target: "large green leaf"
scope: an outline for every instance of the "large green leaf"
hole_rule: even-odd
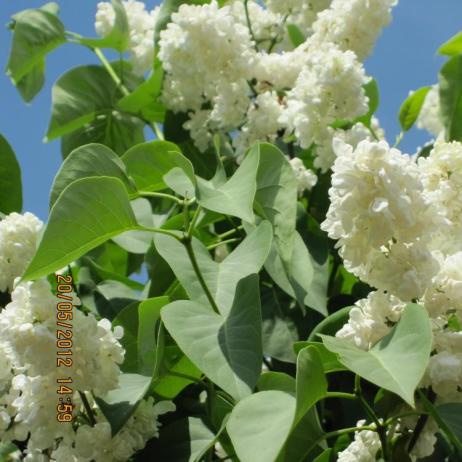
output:
[[[127,192],[123,184],[119,179],[106,177],[83,178],[74,182],[65,189],[57,200],[50,213],[49,221],[35,255],[23,276],[24,280],[36,279],[58,270],[114,236],[124,231],[137,228],[137,224],[129,202]]]
[[[70,133],[63,136],[61,140],[61,149],[62,157],[65,158],[74,150],[83,145],[94,143],[102,144],[110,148],[120,156],[130,148],[137,144],[145,141],[143,130],[144,126],[143,122],[133,116],[116,111],[112,111],[98,116],[90,123]]]
[[[330,273],[329,268],[329,244],[327,235],[321,230],[317,221],[312,217],[308,215],[305,222],[303,222],[299,231],[307,247],[311,257],[311,263],[313,267],[313,278],[309,289],[307,295],[304,300],[305,305],[314,309],[323,315],[327,315],[327,297],[329,277]]]
[[[200,205],[209,210],[238,217],[245,221],[252,223],[254,222],[253,204],[257,186],[256,181],[257,169],[259,169],[259,151],[255,149],[249,153],[232,177],[225,184],[216,185],[211,181],[207,181],[201,178],[197,177],[197,200]]]
[[[47,54],[66,41],[64,27],[57,15],[57,4],[51,3],[39,9],[28,9],[20,12],[13,16],[13,37],[12,46],[6,71],[26,101],[30,101],[42,88],[44,81],[45,58]]]
[[[261,317],[258,280],[258,276],[253,274],[240,281],[237,285],[232,307],[228,315],[224,316],[215,313],[209,308],[190,301],[176,301],[163,308],[162,313],[162,319],[168,331],[191,361],[215,383],[226,391],[237,400],[241,399],[251,394],[256,384],[261,371],[262,358],[261,335]]]
[[[439,79],[441,115],[446,132],[446,137],[448,141],[462,141],[462,56],[455,56],[448,61],[442,68],[440,72]]]
[[[22,191],[21,172],[20,167],[13,150],[5,138],[0,134],[0,212],[7,214],[14,212],[20,212],[22,208]]]
[[[316,348],[312,346],[308,346],[300,351],[297,358],[296,394],[296,415],[294,421],[293,426],[297,425],[307,413],[317,402],[325,397],[327,393],[327,381],[325,375],[321,358]]]
[[[165,107],[158,99],[161,93],[164,74],[162,67],[158,67],[145,82],[140,85],[131,93],[125,96],[117,103],[118,107],[124,111],[140,116],[146,121],[163,122],[165,117]]]
[[[439,427],[440,431],[445,434],[448,439],[454,446],[459,456],[462,456],[462,420],[460,416],[460,412],[462,407],[461,403],[447,403],[436,407],[427,397],[422,390],[418,390],[420,403],[425,411],[431,416]]]
[[[108,121],[114,109],[114,98],[120,96],[120,90],[104,67],[93,65],[76,67],[67,72],[57,80],[52,89],[52,114],[45,140],[50,141],[81,128],[97,120],[103,120]],[[133,76],[127,63],[123,63],[114,66],[117,73],[125,75],[127,86],[131,87],[138,82]]]
[[[134,231],[126,231],[112,238],[115,243],[128,252],[135,254],[145,254],[149,249],[153,241],[153,233],[149,231],[132,230]],[[151,203],[146,198],[137,198],[139,199],[132,200],[130,204],[138,224],[147,227],[153,227],[154,223]]]
[[[277,462],[305,462],[313,460],[326,446],[325,442],[321,440],[324,432],[321,426],[317,412],[316,407],[311,407],[296,426],[292,428],[291,432],[286,442],[278,457]]]
[[[438,53],[443,55],[454,56],[460,55],[462,52],[462,32],[459,32],[454,36],[446,42],[438,49]]]
[[[126,166],[128,173],[134,180],[139,190],[146,191],[158,191],[170,187],[178,193],[184,196],[194,197],[195,182],[194,171],[192,165],[189,160],[182,155],[178,146],[172,143],[165,141],[154,141],[136,145],[125,153],[122,159]],[[182,180],[179,186],[179,179],[180,175]]]
[[[179,352],[177,360],[172,364],[168,365],[168,369],[153,383],[152,389],[155,394],[165,399],[173,399],[186,387],[202,376],[202,373],[183,353]],[[163,360],[165,360],[168,355],[168,347],[166,347],[166,353]]]
[[[414,408],[414,393],[416,388],[423,376],[429,361],[432,344],[432,331],[427,312],[420,305],[410,304],[405,308],[399,323],[391,332],[368,351],[361,350],[344,339],[321,335],[325,346],[339,355],[339,359],[346,367],[362,377],[378,386],[395,393]]]
[[[139,301],[131,303],[119,312],[112,322],[113,327],[120,326],[123,328],[123,336],[121,340],[121,343],[125,351],[124,362],[121,367],[121,370],[126,373],[138,373],[140,367],[138,359],[138,347],[137,342],[139,322],[138,313]]]
[[[314,342],[319,340],[318,334],[321,334],[333,336],[348,322],[349,318],[349,314],[352,307],[345,307],[333,313],[326,318],[315,327],[311,332],[307,340]]]
[[[155,450],[155,460],[159,462],[194,462],[199,455],[214,441],[215,435],[201,419],[197,417],[190,417],[177,420],[163,428],[160,437],[160,443]]]
[[[215,262],[211,257],[206,247],[198,239],[193,239],[192,245],[198,265],[202,272],[205,282],[215,301],[221,313],[226,315],[231,307],[235,291],[239,280],[253,273],[258,273],[267,257],[271,243],[271,225],[267,222],[262,222],[235,250],[220,263]],[[169,264],[181,284],[185,289],[192,300],[196,301],[202,305],[208,306],[209,302],[195,272],[185,247],[174,238],[170,236],[158,234],[155,238],[155,244],[159,253]]]
[[[124,5],[121,0],[111,0],[115,15],[114,24],[111,31],[104,37],[99,39],[83,38],[77,38],[78,42],[84,45],[94,48],[96,47],[101,48],[113,48],[120,52],[122,52],[126,50],[129,44],[130,36],[130,30],[127,16]]]
[[[282,260],[285,264],[289,263],[293,253],[295,234],[297,199],[297,182],[292,168],[284,154],[273,145],[262,143],[255,145],[252,149],[252,153],[259,153],[259,163],[257,177],[257,190],[255,198],[255,209],[258,214],[273,224],[275,245]]]
[[[290,432],[295,413],[296,405],[295,398],[286,392],[278,391],[263,391],[252,395],[238,403],[232,412],[227,425],[227,430],[240,461],[245,462],[271,462],[275,461]]]
[[[135,411],[138,404],[146,394],[149,389],[151,381],[151,377],[135,374],[122,374],[119,379],[119,384],[117,389],[109,391],[105,397],[96,397],[96,401],[99,407],[111,426],[112,434],[114,435],[119,432]]]
[[[447,404],[442,404],[436,407],[437,412],[459,441],[459,447],[462,448],[462,403],[445,403]]]
[[[99,144],[90,144],[80,147],[73,151],[66,159],[63,163],[55,178],[51,189],[50,198],[50,209],[56,201],[63,190],[74,181],[78,179],[90,177],[101,176],[114,177],[120,179],[126,187],[128,192],[134,192],[135,188],[126,173],[124,164],[114,152],[106,146]]]
[[[298,354],[299,352],[307,347],[315,348],[317,352],[321,361],[321,365],[325,373],[341,371],[347,370],[344,365],[339,362],[337,354],[334,353],[327,349],[323,343],[310,341],[302,341],[298,342],[295,342],[293,346],[294,351]]]
[[[141,366],[140,372],[143,374],[153,375],[154,378],[157,377],[163,352],[163,339],[162,328],[160,324],[160,315],[161,309],[170,302],[168,297],[158,297],[145,300],[139,304],[138,311],[139,322],[138,329],[137,344],[139,363]]]
[[[295,396],[296,392],[296,383],[295,379],[291,376],[287,374],[280,372],[269,371],[262,374],[259,379],[257,385],[258,391],[265,391],[274,390],[283,391],[292,395]]]
[[[288,265],[283,262],[278,252],[275,241],[273,243],[271,251],[265,263],[265,268],[273,280],[280,287],[289,295],[297,300],[303,308],[305,305],[305,300],[310,292],[314,274],[312,260],[305,244],[299,233],[294,231],[295,238],[291,256]],[[320,313],[326,314],[325,307]]]
[[[431,88],[430,86],[426,86],[428,87],[423,87],[414,92],[405,100],[400,109],[399,118],[402,130],[407,131],[413,126],[417,119],[423,106],[426,97]]]
[[[286,308],[286,304],[280,302],[277,292],[275,288],[262,287],[261,291],[262,313],[262,323],[263,345],[264,354],[282,361],[292,363],[296,363],[296,356],[291,345],[299,339],[296,320],[291,317],[291,310]]]

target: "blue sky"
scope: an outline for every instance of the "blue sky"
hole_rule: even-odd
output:
[[[397,113],[401,104],[410,90],[436,82],[438,70],[444,60],[435,54],[438,46],[462,28],[462,2],[458,0],[402,0],[394,12],[394,20],[381,37],[372,56],[366,63],[367,72],[378,80],[381,92],[381,104],[378,114],[389,141],[393,142],[398,132]],[[4,73],[0,74],[0,99],[2,106],[0,113],[0,132],[7,137],[16,152],[23,171],[24,197],[24,209],[33,212],[43,219],[47,217],[48,194],[54,176],[60,165],[60,150],[59,141],[43,145],[42,140],[47,127],[50,110],[51,84],[65,71],[73,66],[97,62],[91,52],[75,45],[65,45],[50,55],[47,61],[47,83],[39,96],[29,105],[25,105]],[[61,17],[67,29],[89,36],[94,35],[93,24],[97,0],[57,0],[61,7]],[[30,0],[1,0],[0,5],[0,24],[7,24],[12,14],[22,9],[41,6],[46,1]],[[429,138],[426,134],[414,129],[402,142],[401,147],[408,152],[412,152]],[[0,62],[3,69],[6,64],[11,38],[7,27],[0,27]]]

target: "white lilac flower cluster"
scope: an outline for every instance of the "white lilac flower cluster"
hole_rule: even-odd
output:
[[[18,283],[19,279],[34,254],[37,240],[42,224],[32,213],[21,215],[14,213],[0,221],[0,260],[2,267],[2,288],[10,290],[11,302],[0,310],[0,438],[1,442],[20,441],[27,445],[23,460],[30,462],[69,462],[104,462],[128,460],[132,454],[144,447],[147,441],[158,434],[157,416],[174,409],[171,402],[153,403],[152,398],[141,402],[134,415],[117,435],[112,439],[109,423],[94,406],[97,424],[93,427],[84,423],[77,427],[69,423],[58,422],[56,416],[57,396],[57,380],[63,373],[56,365],[56,305],[60,300],[52,293],[50,283],[45,279],[32,282]],[[113,330],[111,324],[107,319],[97,320],[93,314],[85,314],[76,307],[81,303],[73,293],[74,308],[72,321],[73,341],[73,365],[65,370],[73,380],[75,416],[82,408],[79,392],[89,392],[102,397],[109,391],[118,387],[120,372],[119,366],[124,360],[124,350],[119,341],[123,334],[123,328],[117,327]]]
[[[354,441],[344,450],[338,453],[338,462],[368,462],[375,461],[377,452],[378,452],[381,446],[380,440],[377,432],[370,430],[363,430],[355,432]],[[362,420],[356,423],[358,427],[365,425],[366,421]]]
[[[138,74],[143,74],[152,69],[154,61],[154,32],[158,14],[160,7],[158,6],[151,11],[147,11],[145,3],[133,0],[127,0],[122,2],[127,16],[129,26],[130,34],[128,49],[133,67],[134,72]],[[97,10],[95,24],[95,28],[98,35],[105,37],[110,33],[114,26],[115,20],[115,13],[113,7],[110,2],[100,2],[97,6]]]
[[[11,291],[13,287],[14,280],[23,273],[27,265],[35,252],[38,234],[44,224],[30,212],[23,215],[16,213],[12,213],[4,219],[0,221],[0,292]]]
[[[361,62],[370,52],[381,31],[390,21],[395,0],[329,0],[291,1],[269,0],[265,4],[255,1],[230,0],[220,7],[215,0],[208,5],[181,5],[160,37],[158,55],[166,72],[162,98],[167,108],[175,112],[187,112],[189,119],[185,125],[197,147],[203,151],[211,145],[214,133],[226,133],[239,156],[256,140],[273,142],[278,138],[295,137],[297,143],[303,148],[315,147],[315,167],[325,171],[331,167],[335,156],[332,150],[332,139],[344,130],[335,130],[330,126],[337,120],[354,120],[368,111],[368,100],[363,87],[369,80]],[[288,35],[288,25],[296,27],[305,40],[295,48]],[[355,140],[370,139],[371,133],[361,125],[362,129],[355,128]]]
[[[437,141],[428,157],[417,159],[406,155],[382,142],[363,141],[354,149],[337,138],[334,143],[337,156],[333,169],[332,186],[329,193],[331,205],[322,227],[337,244],[346,268],[365,282],[376,288],[366,299],[358,301],[350,313],[349,322],[336,334],[366,351],[388,333],[393,325],[397,323],[407,302],[417,300],[428,311],[433,327],[433,351],[427,371],[421,385],[425,387],[431,386],[437,397],[437,403],[462,402],[462,189],[462,143]],[[414,457],[427,457],[433,452],[437,426],[431,422],[421,436],[413,452]],[[345,453],[343,461],[351,460],[353,448]],[[404,428],[413,428],[412,422],[401,422]]]
[[[432,85],[432,87],[426,96],[417,121],[417,127],[426,130],[436,138],[440,139],[444,139],[444,129],[440,113],[440,106],[439,85]]]

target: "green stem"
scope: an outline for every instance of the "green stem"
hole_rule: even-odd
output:
[[[171,231],[166,230],[158,228],[155,228],[139,225],[134,229],[136,230],[150,232],[168,235],[169,236],[174,238],[180,242],[183,242],[182,237],[178,235]]]
[[[194,252],[191,239],[186,238],[182,240],[182,241],[186,249],[192,265],[196,275],[207,298],[214,311],[218,314],[220,314],[218,307],[204,279],[200,269],[197,262]]]
[[[170,371],[166,374],[168,375],[177,377],[182,378],[189,381],[194,382],[203,386],[205,386],[205,385],[202,380],[196,378],[188,375],[172,371]]]
[[[202,210],[201,206],[198,206],[195,211],[192,218],[187,234],[188,237],[191,238],[198,219],[201,211]]]
[[[248,0],[244,0],[244,5],[246,20],[249,31],[251,37],[254,42],[254,46],[256,51],[258,52],[259,51],[256,38],[253,31],[250,19],[249,11],[248,6]]]
[[[382,455],[385,462],[388,462],[390,459],[389,454],[389,450],[388,446],[386,426],[382,424],[372,408],[363,396],[360,383],[361,379],[359,375],[355,375],[355,395],[368,416],[374,423],[376,427],[375,431],[378,433],[380,440],[382,448]]]
[[[353,400],[357,399],[356,395],[350,393],[336,392],[328,392],[326,396],[326,398],[333,398],[346,399]]]
[[[385,425],[388,426],[392,424],[397,420],[408,417],[412,417],[416,416],[429,415],[428,413],[424,411],[417,412],[413,411],[415,412],[409,412],[390,417],[386,420]]]
[[[393,144],[393,148],[397,148],[401,142],[404,137],[404,133],[402,130],[399,135],[397,137],[394,146]]]
[[[94,414],[88,401],[84,392],[78,391],[79,394],[85,409],[87,417],[92,427],[96,426],[96,422]]]
[[[122,92],[125,96],[129,96],[130,92],[117,74],[112,66],[103,53],[100,48],[95,47],[90,49],[94,51],[94,52],[118,87]],[[160,141],[165,139],[163,134],[157,123],[153,122],[147,121],[140,117],[153,131],[156,136]]]
[[[174,201],[179,204],[183,204],[183,202],[181,199],[169,194],[165,193],[154,192],[144,191],[138,191],[137,197],[153,197],[167,199]]]
[[[120,78],[117,74],[112,66],[103,53],[100,48],[94,47],[92,49],[103,65],[103,66],[109,74],[116,84],[121,90],[124,96],[129,96],[130,92],[125,86]]]
[[[239,226],[221,234],[219,234],[216,236],[220,239],[226,238],[238,232],[238,231],[243,229],[243,226],[241,225]]]
[[[429,418],[429,414],[422,414],[419,418],[416,425],[411,439],[408,448],[408,452],[411,453],[417,443],[420,436],[426,425]],[[429,391],[428,397],[424,395],[424,397],[428,399],[432,405],[435,401],[436,395],[431,388]],[[419,395],[424,393],[419,390]]]
[[[208,250],[212,250],[219,246],[223,245],[240,241],[240,239],[238,238],[233,238],[231,239],[230,239],[218,242],[207,247]]]
[[[267,53],[271,53],[278,42],[279,36],[279,30],[278,32],[275,36],[270,43]],[[287,13],[283,18],[280,24],[280,28],[281,30],[284,26],[290,14],[291,13]]]

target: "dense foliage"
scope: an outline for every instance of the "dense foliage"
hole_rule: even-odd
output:
[[[462,449],[462,34],[451,39],[438,51],[449,58],[439,74],[439,83],[412,92],[399,111],[402,134],[391,148],[374,114],[379,106],[379,89],[362,65],[383,28],[389,23],[394,0],[231,1],[167,0],[151,11],[142,2],[114,0],[97,5],[95,28],[99,38],[88,38],[65,29],[55,2],[17,13],[11,21],[12,43],[7,72],[24,101],[31,102],[44,85],[46,55],[69,42],[91,49],[102,65],[83,65],[67,71],[53,84],[51,116],[46,140],[61,139],[63,162],[50,191],[50,211],[47,226],[31,213],[22,213],[21,172],[11,146],[0,136],[0,355],[0,460],[79,462],[133,461],[348,462],[461,461]],[[411,156],[398,150],[400,140],[414,124],[432,134],[434,140]]]

